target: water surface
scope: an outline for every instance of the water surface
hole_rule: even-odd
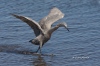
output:
[[[48,0],[26,0],[28,1],[22,0],[1,0],[0,3],[0,66],[38,66],[36,65],[43,66],[100,66],[100,62],[99,64],[100,58],[100,34],[100,0],[55,0],[57,1],[52,0],[46,1]],[[46,43],[42,49],[42,53],[45,54],[53,54],[56,56],[44,56],[34,55],[31,53],[35,51],[36,49],[37,51],[38,46],[33,45],[30,43],[28,41],[36,37],[35,36],[33,33],[32,29],[26,24],[10,15],[10,13],[13,13],[26,16],[31,18],[38,22],[41,19],[48,14],[48,13],[52,7],[53,7],[55,6],[61,10],[65,15],[65,17],[57,22],[52,26],[54,26],[60,22],[66,22],[68,25],[70,32],[66,31],[66,29],[62,28],[60,28],[56,31],[53,34],[50,40]]]

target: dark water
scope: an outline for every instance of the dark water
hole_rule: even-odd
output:
[[[0,0],[0,66],[100,66],[100,0],[54,0],[26,0],[28,1],[22,0]],[[43,56],[34,55],[30,52],[33,52],[39,47],[32,44],[28,42],[29,40],[35,38],[35,36],[33,33],[33,32],[30,27],[26,24],[17,19],[10,15],[10,13],[13,13],[22,15],[30,17],[38,22],[40,19],[47,15],[50,10],[53,6],[55,6],[59,8],[65,15],[65,17],[57,22],[63,22],[63,21],[67,22],[70,32],[66,31],[67,30],[63,28],[59,28],[56,32],[54,32],[50,41],[46,43],[42,49],[42,53],[45,54],[53,54],[56,56],[47,56],[43,55]],[[54,25],[55,25],[58,23],[56,22]]]

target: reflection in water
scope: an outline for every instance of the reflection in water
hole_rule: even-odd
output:
[[[0,45],[0,52],[13,53],[18,54],[31,55],[40,55],[33,52],[26,50],[21,49],[21,46],[15,45]],[[20,50],[17,49],[20,48]]]
[[[17,50],[17,48],[22,48],[20,46],[14,45],[0,45],[0,52],[12,53],[17,54],[31,55],[35,56],[33,57],[38,57],[34,60],[32,60],[32,64],[35,66],[49,66],[51,65],[47,63],[43,58],[44,56],[48,56],[52,57],[52,55],[44,54],[35,53],[30,51],[21,50]],[[42,58],[42,56],[43,56],[43,57]]]
[[[0,52],[11,52],[9,51],[13,52],[16,48],[19,48],[19,46],[17,45],[0,45]]]
[[[38,55],[38,57],[33,63],[34,66],[48,66],[44,59],[42,59],[44,58],[40,56],[42,55]]]

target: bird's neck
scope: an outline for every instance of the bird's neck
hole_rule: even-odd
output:
[[[59,25],[54,26],[56,27],[51,28],[48,32],[50,35],[56,30],[59,28]]]

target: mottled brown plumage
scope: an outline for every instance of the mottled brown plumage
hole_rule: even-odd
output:
[[[50,39],[52,33],[60,27],[64,27],[69,31],[67,27],[67,24],[64,22],[59,24],[52,28],[51,25],[55,22],[64,17],[64,15],[58,8],[54,7],[55,8],[52,8],[48,15],[42,19],[41,19],[39,23],[38,23],[35,21],[27,17],[22,16],[13,14],[12,15],[17,18],[28,24],[33,30],[36,36],[36,38],[29,41],[30,42],[33,44],[38,45],[39,45],[39,47],[37,51],[35,52],[38,52],[40,50],[41,53],[41,49],[44,44]]]

